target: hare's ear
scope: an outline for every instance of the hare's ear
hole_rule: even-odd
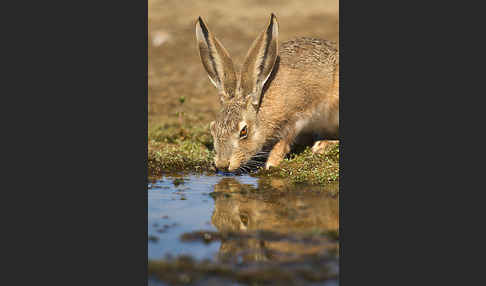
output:
[[[251,95],[251,102],[254,107],[258,109],[263,88],[273,69],[278,55],[278,23],[275,15],[272,13],[268,27],[263,31],[253,43],[245,59],[241,72],[241,87],[245,95]]]
[[[223,101],[234,96],[236,85],[236,76],[233,63],[228,53],[217,39],[211,33],[200,16],[196,21],[196,36],[198,48],[203,65],[208,74],[211,81],[219,90],[221,95],[221,100]]]

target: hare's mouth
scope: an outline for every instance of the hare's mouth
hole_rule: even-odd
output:
[[[230,170],[227,168],[217,168],[213,161],[211,170],[212,169],[218,173],[227,176],[231,176],[252,173],[256,172],[260,170],[264,167],[269,155],[271,148],[265,148],[252,156],[245,162],[241,162],[240,166],[234,170]]]
[[[230,171],[228,167],[218,168],[214,162],[212,162],[211,166],[211,170],[215,171],[218,175],[219,174],[226,176],[231,176],[240,175],[244,173],[245,173],[243,168],[241,166],[235,170]]]
[[[262,149],[262,150],[258,152],[254,155],[237,169],[241,174],[244,173],[253,173],[258,171],[264,167],[269,155],[270,151],[271,150]]]

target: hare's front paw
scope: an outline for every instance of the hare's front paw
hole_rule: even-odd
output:
[[[312,148],[312,151],[313,153],[324,154],[327,149],[334,145],[339,143],[339,140],[320,140],[315,142]]]
[[[268,160],[267,161],[265,165],[265,169],[268,170],[272,167],[277,167],[279,164],[281,160],[277,161],[271,161],[270,159]]]
[[[270,169],[270,167],[274,167],[278,166],[285,156],[290,150],[290,146],[287,140],[281,140],[275,145],[270,153],[267,161],[265,167],[266,170]]]
[[[286,154],[277,156],[269,157],[265,165],[265,169],[268,170],[273,167],[278,167],[278,166],[284,158]]]

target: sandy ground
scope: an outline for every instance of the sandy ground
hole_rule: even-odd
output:
[[[199,15],[205,20],[210,29],[223,44],[232,56],[236,66],[239,67],[251,43],[265,27],[271,12],[276,14],[279,24],[279,42],[281,43],[296,37],[307,36],[338,41],[339,25],[339,0],[302,0],[298,1],[282,0],[251,0],[247,1],[237,0],[214,0],[210,1],[178,0],[148,0],[148,51],[149,125],[177,121],[177,112],[184,111],[186,123],[198,122],[205,123],[213,119],[219,108],[216,89],[210,82],[201,62],[196,48],[194,26],[195,20]],[[183,105],[179,101],[182,96],[186,99]]]

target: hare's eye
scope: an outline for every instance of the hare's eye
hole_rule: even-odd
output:
[[[247,126],[244,126],[242,130],[240,132],[240,139],[246,138],[247,136]]]

